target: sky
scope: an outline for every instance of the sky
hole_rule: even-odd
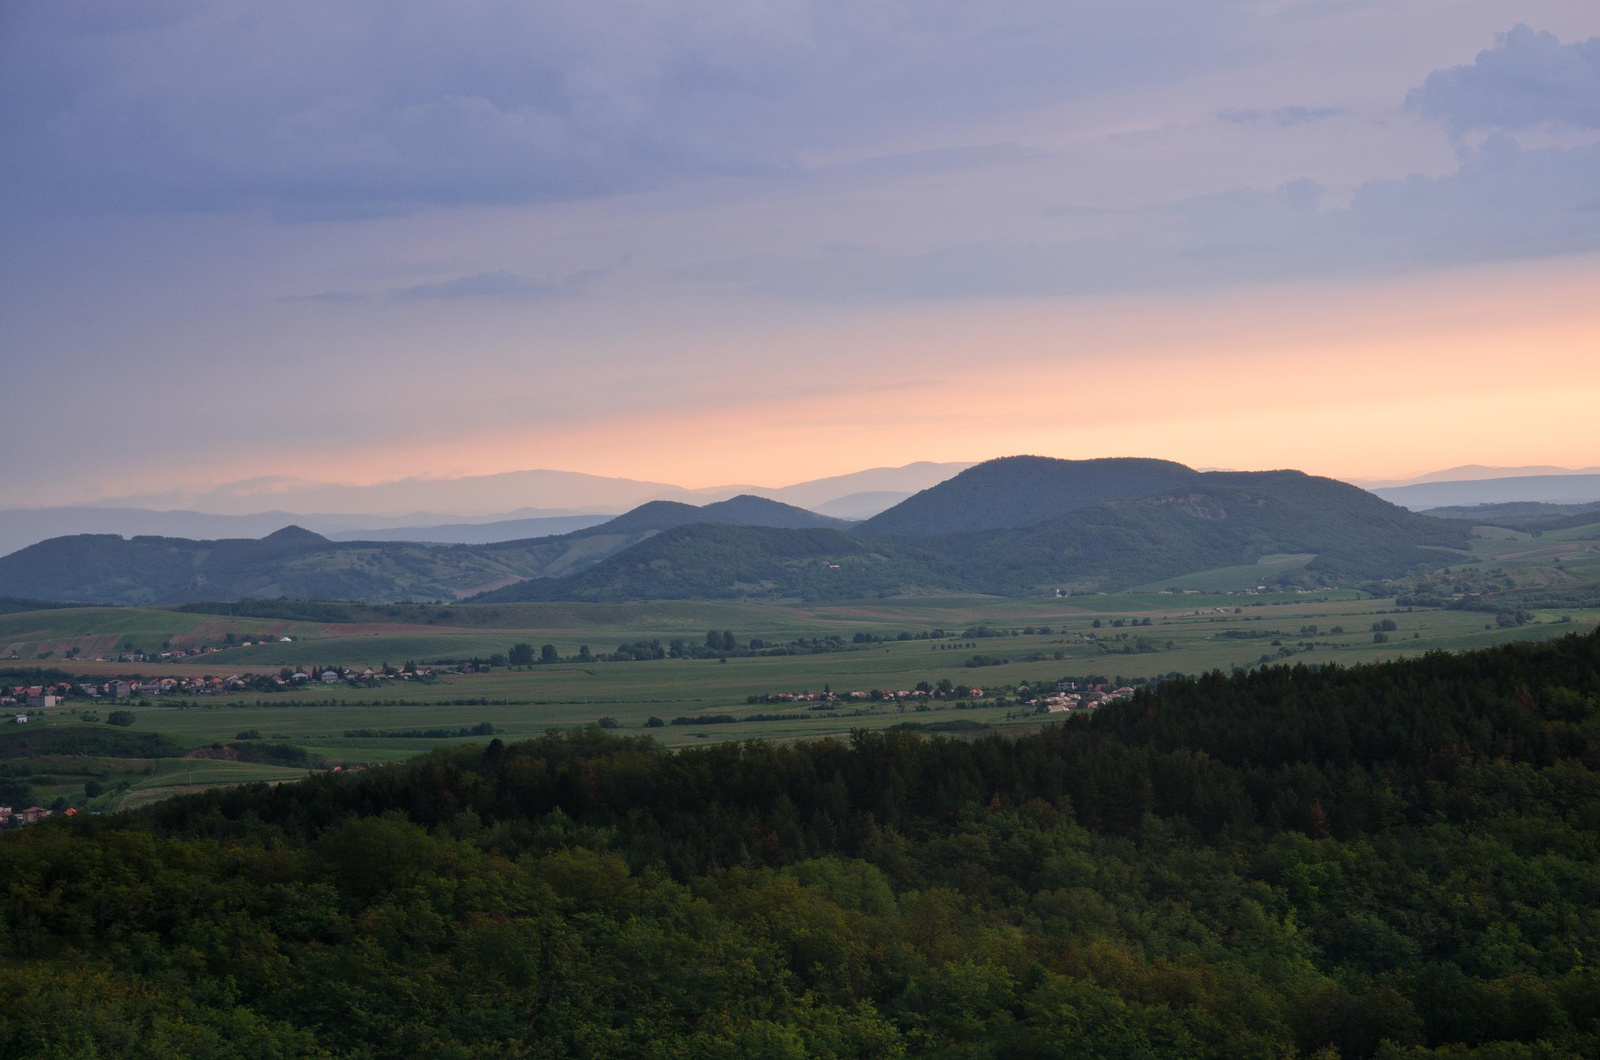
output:
[[[0,383],[8,399],[0,507],[75,504],[276,476],[351,484],[549,468],[705,487],[734,481],[773,486],[875,466],[1036,453],[1060,457],[1155,456],[1203,467],[1292,468],[1349,478],[1401,478],[1452,465],[1600,465],[1600,5],[1588,0],[1053,0],[620,0],[604,5],[567,0],[287,0],[271,5],[211,0],[9,0],[0,10]]]

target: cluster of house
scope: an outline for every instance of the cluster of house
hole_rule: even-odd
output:
[[[428,667],[414,667],[405,670],[364,668],[329,667],[295,671],[291,675],[243,673],[226,676],[169,677],[147,680],[113,679],[100,684],[63,682],[46,685],[0,687],[0,711],[16,711],[15,723],[27,723],[27,715],[20,708],[37,711],[54,708],[70,697],[92,700],[125,700],[161,696],[215,695],[252,689],[281,691],[314,683],[328,685],[397,679],[406,680],[433,676],[434,671]]]
[[[21,826],[36,823],[43,819],[54,815],[54,811],[47,808],[35,806],[20,810],[15,810],[8,806],[0,806],[0,828]],[[62,812],[64,816],[75,816],[79,812],[74,808],[69,807]]]
[[[924,698],[945,698],[952,696],[977,699],[984,696],[983,688],[955,689],[948,693],[924,689],[914,690],[880,690],[868,691],[858,690],[842,693],[826,692],[781,692],[762,697],[763,701],[788,703],[797,702],[837,703],[847,701],[877,700],[882,701],[905,700]]]
[[[70,694],[72,686],[68,681],[52,684],[46,684],[26,686],[22,685],[0,687],[0,704],[9,705],[26,705],[35,709],[43,709],[55,706],[59,700]]]
[[[15,711],[15,723],[24,724],[28,719],[27,711],[39,711],[55,707],[71,692],[71,686],[68,682],[50,685],[12,686],[0,689],[0,710]]]
[[[332,685],[374,681],[396,678],[407,680],[431,675],[431,669],[421,667],[404,671],[390,669],[327,667],[310,670],[297,669],[286,677],[282,674],[257,674],[250,672],[222,677],[161,678],[146,682],[112,681],[103,686],[105,696],[115,699],[168,695],[218,694],[253,689],[266,689],[281,691],[312,684]]]
[[[275,675],[257,675],[246,673],[219,677],[210,676],[181,678],[163,678],[146,681],[114,680],[102,686],[104,696],[111,699],[125,699],[167,695],[195,695],[218,694],[260,686],[263,681],[283,688],[293,683]]]
[[[108,657],[102,657],[97,661],[139,662],[175,661],[210,654],[233,647],[251,647],[257,644],[265,644],[274,642],[272,638],[263,638],[258,641],[246,640],[235,644],[205,645],[154,652],[147,652],[135,650],[120,652],[114,660]],[[276,643],[291,643],[293,638],[286,636],[276,638]]]
[[[1134,688],[1127,686],[1111,689],[1104,683],[1089,684],[1080,689],[1076,682],[1064,681],[1059,684],[1054,692],[1042,697],[1031,700],[1037,713],[1043,714],[1090,710],[1134,695]],[[1028,690],[1021,687],[1018,692],[1019,699],[1025,696]]]
[[[1221,591],[1218,595],[1238,595],[1251,596],[1266,593],[1292,592],[1300,595],[1334,591],[1338,588],[1326,585],[1314,588],[1303,587],[1287,588],[1275,588],[1264,585],[1259,585],[1249,589]],[[1196,589],[1166,589],[1159,591],[1158,595],[1212,595],[1213,591]]]
[[[1111,687],[1107,682],[1093,682],[1080,685],[1074,681],[1062,681],[1047,689],[1019,685],[1015,692],[1017,703],[1032,707],[1040,714],[1093,710],[1104,705],[1131,697],[1135,691],[1131,686]],[[984,689],[955,687],[940,692],[923,686],[913,690],[887,690],[836,692],[786,692],[750,697],[750,702],[783,703],[814,703],[813,709],[825,709],[827,704],[868,700],[889,702],[906,700],[953,699],[981,700],[985,697]],[[1003,703],[1007,690],[1003,687],[998,694],[1003,698],[996,703]]]

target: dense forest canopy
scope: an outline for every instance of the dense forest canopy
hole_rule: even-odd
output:
[[[1120,704],[1016,739],[857,733],[849,742],[724,745],[676,753],[594,730],[439,750],[396,767],[183,797],[131,815],[47,823],[0,837],[0,873],[9,888],[0,930],[0,1054],[9,1057],[1026,1057],[1515,1060],[1600,1055],[1600,812],[1600,635],[1354,668],[1280,667],[1167,681]]]

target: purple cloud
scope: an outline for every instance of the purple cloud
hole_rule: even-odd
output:
[[[1519,25],[1497,37],[1495,47],[1480,52],[1473,63],[1435,71],[1407,96],[1406,107],[1442,122],[1456,132],[1484,129],[1522,130],[1548,121],[1586,129],[1600,128],[1600,36],[1564,45],[1554,35]]]

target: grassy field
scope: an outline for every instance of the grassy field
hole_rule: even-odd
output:
[[[366,609],[356,623],[277,622],[149,609],[81,608],[0,617],[0,644],[11,643],[16,666],[55,666],[86,675],[185,676],[277,671],[281,666],[374,664],[486,657],[524,641],[572,655],[585,643],[597,654],[640,639],[701,641],[708,629],[731,629],[740,641],[948,631],[944,639],[891,640],[823,654],[562,664],[355,688],[314,686],[287,693],[201,697],[187,703],[160,697],[134,706],[136,729],[165,733],[190,748],[228,740],[255,729],[268,741],[297,744],[325,762],[373,763],[402,759],[450,739],[346,736],[352,730],[458,729],[488,722],[507,740],[611,718],[625,732],[650,734],[670,747],[749,737],[788,740],[908,723],[976,722],[996,726],[1037,726],[1030,711],[988,705],[995,687],[1089,677],[1125,682],[1279,661],[1359,663],[1590,630],[1600,621],[1600,610],[1538,611],[1526,625],[1503,628],[1482,611],[1396,608],[1394,600],[1345,589],[1308,593],[1230,594],[1227,589],[1265,583],[1261,573],[1305,564],[1306,556],[1277,556],[1254,566],[1200,572],[1142,592],[1074,597],[1009,598],[945,596],[806,605],[671,602],[634,604],[399,605]],[[304,770],[230,762],[163,759],[44,764],[50,783],[36,785],[39,799],[82,792],[86,778],[127,786],[101,797],[94,806],[132,805],[178,791],[220,783],[293,779]],[[1592,527],[1534,537],[1500,529],[1479,532],[1476,558],[1454,570],[1522,587],[1600,580],[1600,532]],[[748,704],[747,697],[787,692],[909,689],[943,679],[992,693],[959,706],[947,699],[925,710],[893,703],[854,703],[831,710],[807,710],[808,704]],[[135,641],[148,649],[187,637],[219,644],[227,634],[294,637],[175,662],[131,664],[62,659],[67,647]],[[648,727],[650,718],[794,714],[777,720]],[[33,717],[30,725],[76,724],[77,703]],[[961,632],[981,625],[1006,635],[964,638]],[[1387,620],[1398,627],[1375,642],[1372,624]],[[999,665],[968,666],[980,654]]]
[[[1253,588],[1289,572],[1303,569],[1315,558],[1315,554],[1275,554],[1263,557],[1254,564],[1219,568],[1166,579],[1137,588],[1135,592],[1158,592],[1164,589],[1172,589],[1217,592]]]
[[[386,682],[373,689],[314,686],[278,695],[251,694],[200,698],[184,708],[165,698],[136,708],[138,728],[166,732],[195,744],[230,738],[251,728],[345,758],[388,758],[413,753],[427,740],[349,741],[344,730],[455,727],[489,721],[513,735],[616,717],[626,728],[640,728],[648,718],[708,713],[773,712],[784,707],[746,705],[748,695],[821,690],[905,689],[945,677],[964,685],[1004,684],[1096,675],[1124,680],[1254,665],[1288,651],[1296,662],[1361,662],[1441,649],[1461,649],[1588,628],[1600,613],[1542,614],[1538,623],[1501,630],[1483,613],[1426,609],[1396,611],[1392,601],[1303,598],[1277,603],[1241,603],[1236,596],[1133,596],[1096,599],[1109,606],[1092,613],[1056,600],[963,602],[869,604],[850,614],[835,609],[826,632],[853,618],[856,629],[890,626],[987,624],[996,629],[1025,619],[1051,625],[1052,633],[960,639],[893,641],[824,654],[699,660],[687,659],[552,665],[480,674],[449,674],[427,683]],[[382,656],[392,660],[421,655],[414,637],[308,639],[306,657],[323,662],[354,664]],[[191,664],[99,664],[99,668],[161,675],[275,668],[282,655],[250,660],[251,649],[238,649]],[[707,736],[777,735],[776,723],[756,723],[728,732],[670,727],[655,733],[670,742],[687,742]],[[543,631],[517,630],[481,641],[483,654]],[[1374,643],[1370,624],[1387,619],[1398,625],[1386,643]],[[785,737],[814,731],[809,721],[780,726]],[[977,654],[1010,661],[976,668],[965,665]],[[817,712],[836,731],[850,726],[824,712]],[[449,706],[459,699],[488,700],[488,705]],[[1146,619],[1151,625],[1115,627],[1113,622]]]
[[[1144,615],[1222,606],[1302,607],[1309,600],[1354,600],[1363,595],[1347,589],[1316,594],[1266,593],[1245,598],[1219,593],[1178,595],[1156,592],[1024,599],[974,596],[938,596],[817,605],[670,602],[655,604],[549,604],[485,605],[486,617],[469,604],[430,610],[424,623],[289,623],[190,615],[155,609],[67,609],[6,616],[0,623],[0,658],[19,664],[62,666],[71,647],[80,649],[72,670],[110,675],[128,672],[129,664],[94,661],[128,642],[150,652],[197,643],[221,645],[230,632],[238,640],[263,634],[274,639],[248,647],[234,646],[183,661],[159,664],[176,672],[222,673],[310,665],[376,666],[380,663],[485,657],[520,641],[552,644],[565,656],[587,643],[596,654],[636,640],[681,638],[698,642],[709,629],[731,629],[742,641],[754,636],[777,641],[834,634],[958,631],[984,624],[1011,627],[1072,624],[1087,628],[1095,617]]]

